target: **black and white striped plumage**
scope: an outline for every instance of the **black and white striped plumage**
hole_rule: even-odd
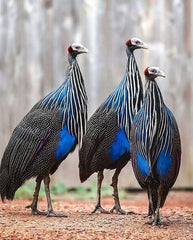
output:
[[[179,171],[181,155],[181,148],[180,137],[176,121],[173,115],[164,103],[161,93],[155,79],[158,76],[164,76],[163,72],[156,67],[150,67],[145,70],[146,81],[147,80],[143,106],[134,118],[131,134],[131,146],[132,164],[135,175],[141,187],[147,190],[149,201],[149,215],[154,214],[154,219],[152,224],[156,225],[161,223],[159,217],[159,208],[163,206],[169,190],[175,182]]]
[[[61,86],[38,102],[23,119],[14,130],[12,135],[6,148],[2,160],[0,170],[0,190],[1,198],[13,199],[15,192],[27,179],[37,176],[37,184],[34,196],[34,200],[30,206],[33,213],[40,213],[37,209],[37,205],[39,189],[42,180],[44,180],[49,205],[48,214],[50,216],[56,216],[51,206],[51,200],[49,194],[49,175],[54,173],[62,161],[66,158],[68,154],[74,150],[77,144],[81,145],[82,137],[86,130],[87,112],[87,98],[83,79],[76,58],[79,53],[87,52],[87,49],[80,44],[75,43],[68,47],[68,54],[69,66],[66,73],[65,80]]]
[[[136,38],[126,41],[128,61],[126,71],[122,80],[118,86],[101,105],[91,117],[87,124],[86,133],[83,137],[82,147],[79,153],[79,173],[81,182],[85,181],[87,178],[95,172],[98,172],[98,202],[95,211],[98,209],[102,212],[107,212],[100,206],[100,189],[103,178],[103,169],[116,169],[113,179],[112,185],[114,189],[115,202],[115,206],[112,210],[113,212],[114,208],[117,212],[125,213],[120,207],[117,186],[118,176],[121,170],[127,163],[130,159],[130,146],[129,139],[131,126],[133,118],[141,106],[143,95],[143,91],[141,79],[133,52],[136,48],[147,48],[145,44],[140,40]]]

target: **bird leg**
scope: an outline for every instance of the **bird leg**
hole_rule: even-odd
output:
[[[150,185],[148,185],[148,189],[147,190],[149,202],[148,216],[152,216],[154,213],[153,203],[151,190]]]
[[[163,185],[160,185],[158,189],[158,200],[156,210],[154,216],[154,220],[153,218],[152,224],[153,226],[157,225],[161,225],[164,223],[162,222],[161,222],[159,214],[159,212],[161,201],[163,190]]]
[[[149,202],[148,212],[147,216],[150,217],[153,215],[153,212],[151,208],[151,204]]]
[[[48,211],[44,213],[46,213],[46,216],[51,217],[67,217],[67,216],[61,213],[56,213],[53,209],[51,201],[50,191],[49,186],[50,182],[50,178],[49,175],[46,175],[44,178],[45,192],[47,200],[48,206]]]
[[[97,203],[94,210],[93,209],[92,213],[96,213],[94,212],[99,211],[101,213],[109,214],[109,211],[106,210],[101,207],[101,188],[102,182],[104,178],[103,171],[99,171],[97,177]]]
[[[114,191],[113,194],[114,199],[115,203],[114,207],[110,210],[110,213],[113,213],[114,211],[114,209],[117,213],[124,214],[128,214],[130,213],[125,211],[121,208],[119,198],[117,185],[118,183],[118,177],[120,173],[121,169],[116,169],[115,173],[114,174],[112,179],[112,183],[111,186],[112,186]]]
[[[38,214],[42,215],[44,213],[42,212],[37,209],[37,205],[39,193],[40,188],[42,179],[44,178],[40,176],[39,175],[36,179],[36,184],[35,191],[33,195],[33,200],[31,204],[25,207],[27,208],[31,208],[32,210],[31,212],[33,215]]]

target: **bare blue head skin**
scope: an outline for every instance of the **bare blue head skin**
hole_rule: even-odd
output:
[[[161,70],[160,71],[159,67],[153,66],[149,67],[147,67],[144,72],[144,74],[146,78],[146,80],[155,80],[156,77],[165,77],[165,73]]]
[[[130,51],[134,51],[134,50],[143,48],[144,49],[148,49],[148,45],[138,38],[134,38],[136,37],[132,38],[126,41],[126,45],[127,47]]]

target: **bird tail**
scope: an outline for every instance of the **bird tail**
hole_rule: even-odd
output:
[[[11,179],[7,169],[5,167],[0,173],[0,193],[2,201],[6,198],[9,200],[13,200],[16,191],[22,184],[22,182],[17,180],[18,181],[14,181],[14,179]]]
[[[158,193],[156,188],[152,188],[154,189],[151,189],[152,198],[154,211],[156,210],[158,202]],[[161,199],[160,208],[162,208],[165,202],[166,198],[168,194],[168,189],[167,189],[163,191],[162,194]]]
[[[79,168],[79,175],[81,183],[87,180],[90,175],[90,174],[87,173],[89,172],[83,169]]]
[[[164,205],[166,198],[168,194],[168,191],[170,190],[166,189],[162,194],[161,203],[160,202],[160,207],[161,209]]]
[[[2,201],[4,201],[5,197],[6,197],[9,190],[8,190],[10,187],[10,178],[8,172],[6,168],[5,168],[1,171],[0,176],[0,193]]]
[[[86,167],[84,162],[80,160],[82,159],[80,155],[79,156],[79,176],[81,183],[87,180],[92,173],[90,171],[88,167]]]
[[[91,176],[93,172],[89,169],[84,166],[84,163],[83,165],[80,161],[79,164],[79,176],[81,183],[85,181]]]

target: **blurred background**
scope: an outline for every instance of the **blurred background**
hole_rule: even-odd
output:
[[[149,50],[136,50],[135,55],[142,78],[144,83],[143,71],[146,66],[156,65],[166,72],[166,78],[157,81],[162,91],[165,102],[174,113],[180,129],[182,144],[182,161],[180,173],[175,186],[177,188],[193,188],[193,56],[193,1],[189,0],[145,0],[54,0],[0,0],[0,159],[7,144],[13,130],[23,117],[37,101],[62,83],[64,79],[65,70],[68,64],[66,48],[73,42],[79,42],[89,49],[89,53],[79,56],[78,60],[85,82],[88,98],[89,117],[114,88],[118,85],[124,74],[126,67],[125,41],[132,37],[137,37],[149,44]],[[63,163],[53,177],[54,182],[60,182],[70,187],[80,186],[78,171],[78,153],[76,149]],[[129,188],[137,188],[138,184],[133,175],[130,162],[123,170],[119,179],[119,186]],[[106,171],[104,183],[110,185],[113,171]],[[96,177],[95,173],[83,186],[90,186]]]

